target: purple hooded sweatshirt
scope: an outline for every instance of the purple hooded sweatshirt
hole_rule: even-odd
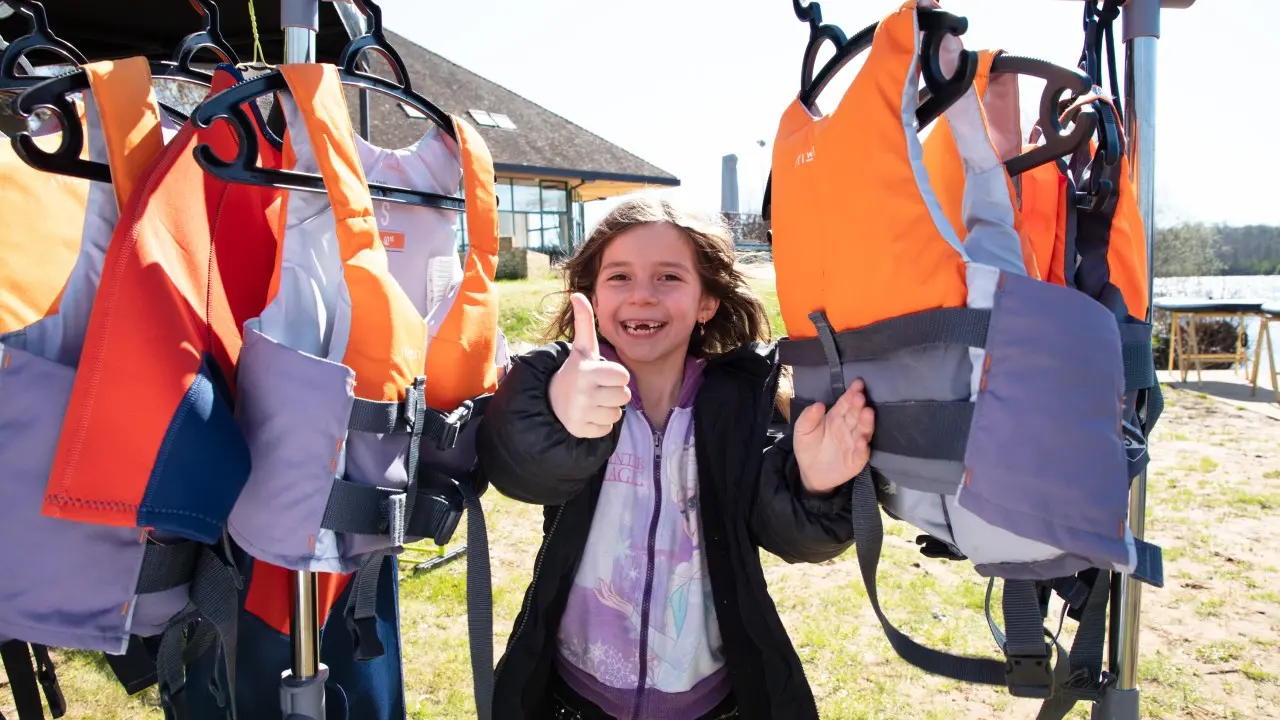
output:
[[[702,380],[703,361],[686,358],[682,389],[661,430],[644,413],[633,378],[631,403],[626,407],[620,440],[608,463],[589,535],[559,628],[558,670],[571,688],[615,717],[633,720],[652,718],[695,718],[709,711],[731,691],[701,543],[698,507],[698,477],[694,442],[693,401]],[[602,355],[616,360],[611,348],[602,345]]]

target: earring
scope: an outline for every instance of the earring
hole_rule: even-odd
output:
[[[699,335],[705,335],[705,321],[699,321],[698,325]]]

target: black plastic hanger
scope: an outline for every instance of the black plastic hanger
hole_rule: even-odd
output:
[[[918,128],[924,128],[935,120],[971,86],[977,69],[977,52],[965,50],[961,52],[954,75],[947,77],[941,67],[941,44],[947,35],[962,35],[967,31],[968,19],[936,9],[925,8],[917,11],[920,30],[924,33],[920,56],[920,69],[930,96],[916,110]],[[810,35],[803,57],[799,101],[812,111],[817,98],[838,72],[851,60],[872,46],[878,23],[872,23],[847,40],[840,27],[822,23],[821,6],[817,1],[805,5],[799,0],[791,0],[797,19],[810,23]],[[815,75],[814,70],[817,54],[825,40],[836,46],[836,52]]]
[[[926,88],[916,112],[917,128],[922,129],[934,121],[969,89],[976,75],[978,56],[976,52],[965,50],[960,53],[955,72],[948,78],[941,68],[941,44],[947,35],[963,35],[968,29],[968,19],[936,9],[917,9],[919,28],[924,34],[920,52],[920,67]],[[851,60],[872,46],[878,22],[864,28],[849,39],[838,26],[823,23],[820,3],[791,0],[797,19],[810,25],[810,35],[803,55],[799,101],[813,113],[816,99],[839,71]],[[825,40],[836,46],[836,52],[815,75],[814,70],[818,51]],[[762,218],[768,222],[771,217],[771,192],[772,176],[771,171],[766,184],[762,205]]]
[[[175,52],[171,61],[152,64],[152,78],[166,78],[186,81],[208,86],[212,83],[212,74],[197,70],[191,66],[191,59],[202,49],[212,50],[223,62],[237,66],[239,62],[234,51],[221,34],[220,27],[220,13],[216,4],[210,0],[189,0],[190,4],[204,19],[204,28],[185,37]]]
[[[89,76],[82,67],[63,75],[48,79],[42,78],[15,98],[12,103],[13,113],[28,118],[39,108],[47,108],[57,116],[62,132],[60,145],[54,152],[47,152],[38,147],[28,133],[18,133],[10,140],[16,153],[29,165],[39,170],[103,182],[110,182],[110,170],[108,164],[81,159],[85,136],[76,109],[69,96],[90,90]],[[175,79],[210,87],[213,76],[191,68],[190,62],[195,53],[204,48],[212,49],[222,60],[235,65],[235,54],[220,34],[218,9],[211,0],[188,0],[204,21],[203,29],[186,37],[175,52],[173,61],[150,63],[152,77]],[[180,122],[187,122],[187,115],[161,102],[160,107],[166,114]],[[39,14],[43,22],[42,8]]]
[[[223,61],[233,65],[237,64],[235,53],[222,37],[218,27],[219,13],[215,4],[210,0],[189,0],[192,6],[204,19],[204,29],[186,37],[175,52],[173,61],[154,61],[150,63],[151,77],[178,80],[209,87],[212,81],[212,75],[192,68],[190,62],[195,53],[204,48],[212,49]],[[90,90],[88,74],[82,67],[75,70],[40,83],[38,89],[33,85],[26,93],[32,95],[32,102],[54,106],[53,97],[58,94],[63,96]],[[185,122],[186,116],[173,108],[163,106],[166,111],[180,121]]]
[[[76,48],[54,35],[48,24],[46,13],[41,3],[34,0],[5,0],[6,4],[29,18],[32,24],[32,31],[12,42],[0,57],[0,92],[24,90],[49,78],[44,76],[18,75],[16,71],[19,63],[28,52],[39,50],[56,53],[75,65],[83,65],[88,61]]]
[[[238,155],[229,161],[219,158],[208,145],[198,145],[193,155],[203,169],[225,181],[303,191],[326,193],[323,178],[317,174],[258,167],[257,131],[242,106],[258,97],[289,90],[284,77],[277,69],[236,85],[207,99],[193,111],[192,120],[197,127],[206,128],[219,118],[225,118],[238,136]],[[338,66],[338,72],[343,84],[382,93],[417,109],[437,123],[444,132],[456,140],[453,124],[448,115],[411,89],[408,73],[398,53],[388,45],[383,34],[380,9],[370,0],[353,0],[371,21],[368,32],[352,40],[343,50]],[[387,201],[452,210],[465,210],[465,200],[459,197],[368,182],[371,197]],[[400,85],[358,70],[355,63],[365,50],[374,50],[389,61]]]
[[[1098,127],[1097,107],[1095,103],[1084,104],[1074,113],[1072,130],[1064,135],[1061,119],[1061,105],[1064,100],[1088,95],[1094,87],[1088,76],[1079,71],[1066,68],[1035,58],[999,53],[994,57],[990,71],[992,75],[1008,73],[1043,79],[1047,82],[1041,95],[1037,125],[1046,141],[1031,150],[1007,160],[1005,166],[1009,176],[1016,176],[1036,167],[1073,154],[1094,135]]]

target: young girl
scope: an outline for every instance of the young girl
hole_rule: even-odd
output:
[[[850,481],[868,461],[873,418],[858,381],[828,410],[816,403],[797,418],[792,436],[775,439],[769,432],[780,368],[763,307],[735,267],[733,242],[725,228],[702,221],[661,200],[644,198],[621,203],[606,216],[565,267],[570,300],[552,321],[551,337],[570,336],[517,358],[487,410],[476,439],[481,472],[504,495],[545,506],[544,537],[522,607],[497,670],[494,720],[600,718],[690,720],[706,718],[817,719],[815,702],[800,663],[768,593],[757,548],[794,562],[819,562],[836,557],[853,544]]]

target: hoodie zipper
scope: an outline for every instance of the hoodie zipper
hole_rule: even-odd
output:
[[[675,408],[668,411],[661,430],[656,430],[642,408],[640,413],[649,425],[653,436],[653,478],[654,504],[648,533],[646,577],[642,599],[638,656],[638,680],[632,714],[632,720],[639,718],[647,682],[648,652],[648,632],[650,624],[651,604],[655,569],[656,541],[662,496],[662,444],[665,432]]]

